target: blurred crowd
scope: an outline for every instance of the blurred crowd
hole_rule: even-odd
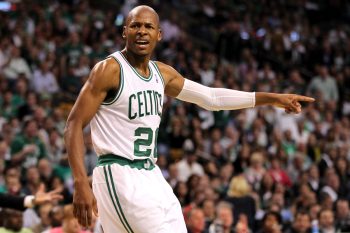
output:
[[[82,229],[72,215],[71,205],[73,190],[73,181],[62,137],[67,115],[94,64],[124,46],[121,31],[127,12],[136,4],[147,4],[154,7],[160,16],[163,40],[157,48],[154,58],[171,65],[186,77],[211,87],[223,87],[246,91],[259,91],[302,94],[315,97],[317,102],[304,106],[302,114],[290,115],[280,109],[265,107],[236,111],[209,112],[194,105],[168,98],[164,100],[163,115],[158,138],[158,164],[182,205],[189,233],[239,233],[256,232],[260,233],[299,232],[350,232],[350,26],[350,4],[346,1],[267,0],[239,1],[214,0],[118,1],[57,1],[17,1],[11,11],[0,13],[0,192],[16,195],[34,194],[43,182],[47,190],[61,188],[64,199],[57,203],[49,203],[23,213],[7,209],[2,210],[0,216],[0,233],[15,232],[102,232],[97,218],[90,229]],[[97,159],[92,145],[89,127],[84,130],[86,170],[91,175]]]

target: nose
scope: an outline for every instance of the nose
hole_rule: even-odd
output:
[[[139,27],[138,33],[142,35],[147,33],[146,29],[144,25],[143,25]]]

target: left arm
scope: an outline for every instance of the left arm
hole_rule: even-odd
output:
[[[299,102],[303,101],[308,102],[312,102],[315,100],[309,97],[292,94],[281,94],[261,92],[246,92],[222,88],[211,88],[184,78],[184,77],[171,67],[162,63],[158,62],[157,63],[165,80],[165,93],[170,96],[188,102],[194,103],[208,110],[214,111],[225,110],[231,110],[249,108],[262,105],[270,105],[281,108],[284,108],[287,113],[297,113],[301,112],[301,105]]]

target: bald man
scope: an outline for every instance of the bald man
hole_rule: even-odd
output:
[[[162,32],[159,26],[159,18],[157,13],[151,8],[147,6],[138,6],[129,13],[122,34],[126,44],[125,48],[112,54],[104,60],[96,64],[76,101],[68,118],[64,135],[70,163],[73,172],[75,189],[73,202],[74,208],[74,215],[83,226],[90,226],[92,213],[99,214],[103,228],[106,233],[118,232],[127,233],[182,233],[187,232],[179,202],[168,185],[156,163],[157,157],[157,136],[162,113],[163,101],[165,95],[196,104],[210,111],[242,109],[267,104],[282,108],[288,113],[299,113],[301,109],[300,101],[314,101],[308,97],[290,94],[283,94],[244,92],[220,88],[210,88],[186,79],[170,66],[157,61],[150,60],[157,43],[162,39]],[[93,173],[93,189],[90,188],[84,165],[83,128],[90,122],[93,146],[98,156],[98,164]]]

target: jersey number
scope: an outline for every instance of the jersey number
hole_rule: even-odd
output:
[[[134,155],[137,156],[144,157],[148,157],[152,155],[152,151],[153,151],[153,155],[156,159],[157,157],[157,140],[158,132],[159,128],[156,129],[154,133],[151,128],[142,127],[140,127],[135,130],[135,132],[134,136],[138,136],[137,137],[146,135],[146,137],[144,138],[139,138],[134,141]],[[153,142],[154,140],[154,148],[150,148]]]

